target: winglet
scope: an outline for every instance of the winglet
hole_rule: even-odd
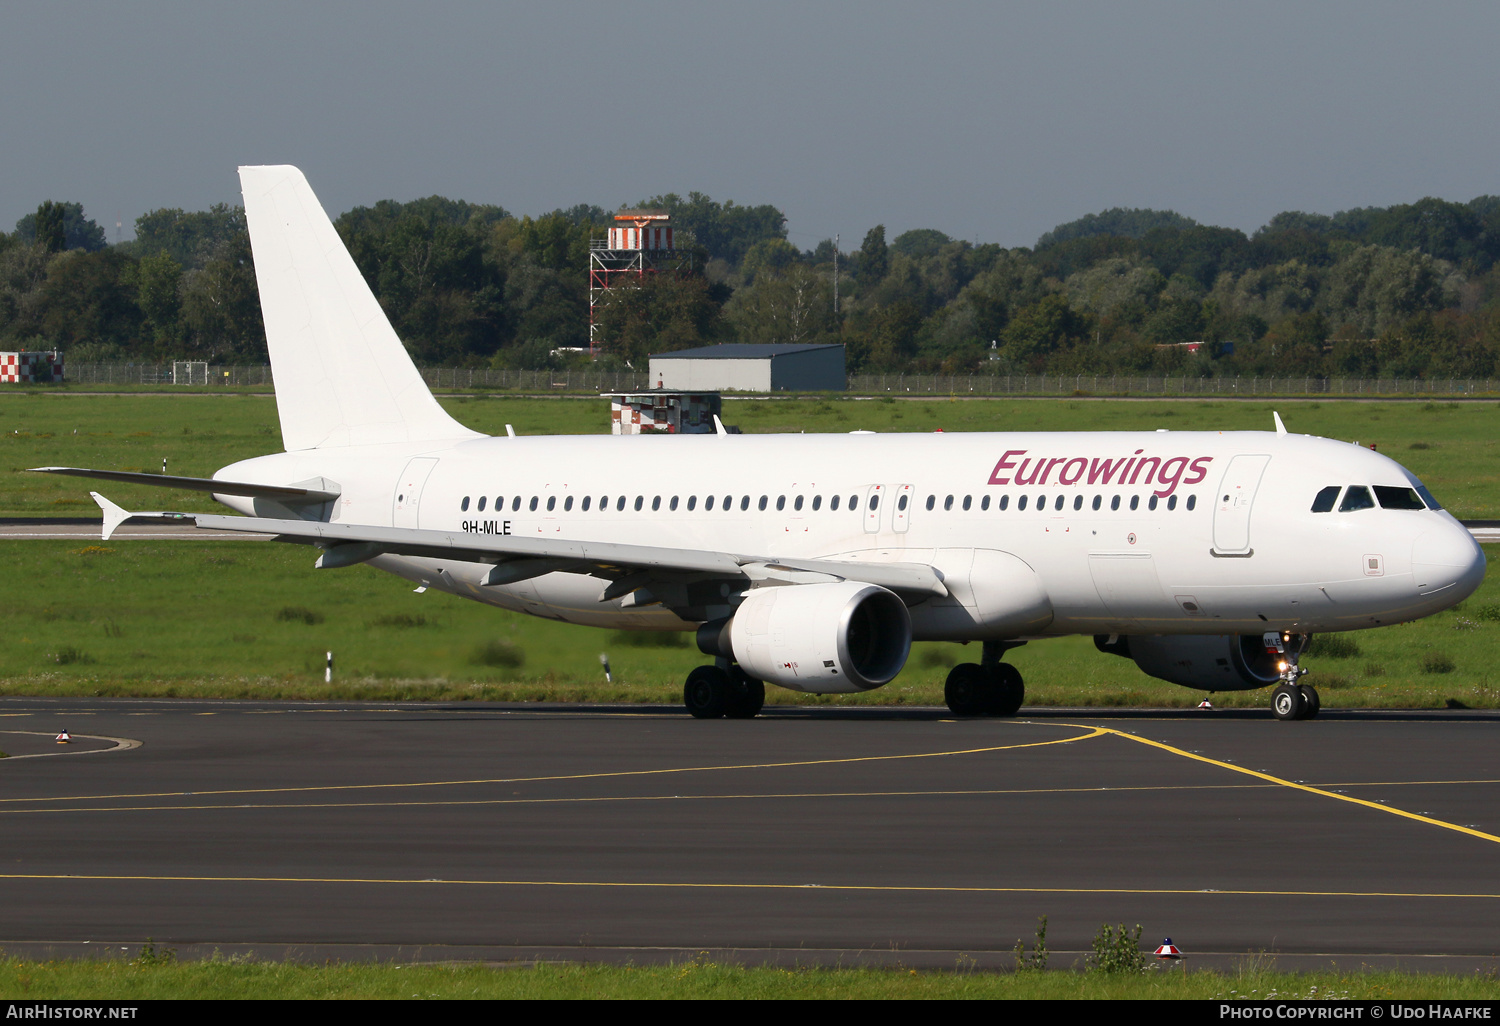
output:
[[[132,514],[103,496],[99,492],[92,492],[88,493],[100,507],[103,514],[102,540],[109,540],[114,532],[122,523],[131,518]]]
[[[718,435],[727,435],[729,433],[723,424],[720,418],[717,414],[713,414],[713,421],[715,428],[715,433]]]
[[[1273,417],[1277,435],[1286,435],[1287,431],[1277,411],[1273,411]]]

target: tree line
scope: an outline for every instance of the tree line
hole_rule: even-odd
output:
[[[635,206],[669,212],[691,266],[608,293],[596,329],[605,362],[641,367],[647,354],[721,342],[843,343],[850,372],[1490,377],[1500,345],[1500,196],[1457,203],[1438,199],[1324,215],[1285,211],[1253,234],[1203,224],[1173,211],[1115,208],[1059,225],[1027,249],[972,244],[932,229],[909,230],[888,241],[882,224],[869,229],[858,249],[838,253],[831,239],[803,251],[788,242],[783,214],[772,205],[745,206],[696,193],[651,196]],[[136,219],[134,241],[113,246],[77,203],[47,201],[0,237],[0,349],[64,349],[70,361],[198,359],[219,363],[261,363],[267,358],[243,209],[220,204],[206,211],[155,210]],[[589,345],[588,264],[590,241],[602,238],[614,212],[587,203],[531,218],[498,207],[435,196],[408,202],[383,201],[339,215],[335,227],[416,361],[427,365],[544,368],[583,358],[568,353]]]

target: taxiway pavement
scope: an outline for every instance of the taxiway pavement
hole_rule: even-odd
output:
[[[1031,945],[1039,916],[1047,915],[1054,968],[1081,961],[1101,923],[1141,924],[1150,946],[1168,935],[1201,965],[1270,952],[1283,967],[1370,964],[1467,970],[1494,967],[1500,943],[1500,714],[1461,710],[1425,713],[1327,711],[1314,722],[1276,723],[1267,712],[1024,711],[1017,719],[955,721],[941,710],[774,708],[757,720],[697,722],[675,709],[480,705],[342,704],[19,698],[0,700],[0,751],[22,731],[44,751],[47,732],[141,741],[137,749],[0,761],[0,949],[41,955],[134,950],[149,936],[186,954],[254,950],[261,956],[655,960],[709,953],[748,962],[1008,966],[1017,939]]]

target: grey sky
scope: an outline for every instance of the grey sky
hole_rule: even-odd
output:
[[[1500,8],[1496,3],[1098,3],[974,4],[617,2],[613,3],[20,3],[0,0],[0,229],[49,199],[77,201],[110,232],[152,208],[238,202],[237,163],[298,163],[332,214],[377,200],[441,194],[534,214],[584,201],[611,207],[667,190],[780,206],[801,249],[839,231],[850,249],[870,226],[937,228],[957,237],[1026,246],[1055,224],[1112,206],[1172,208],[1201,221],[1253,230],[1281,209],[1320,211],[1500,192],[1500,134],[1494,129]]]

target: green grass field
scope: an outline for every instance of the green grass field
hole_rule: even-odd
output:
[[[1140,975],[1046,972],[921,971],[906,969],[732,967],[702,959],[674,965],[625,966],[554,964],[500,968],[473,965],[348,963],[323,965],[235,960],[180,962],[158,956],[152,959],[41,962],[0,958],[0,1000],[299,999],[926,999],[1284,1000],[1411,999],[1493,1002],[1500,997],[1500,983],[1493,972],[1466,976],[1366,971],[1285,974],[1252,962],[1231,972],[1151,969]]]
[[[438,593],[415,595],[407,583],[366,567],[314,572],[311,549],[260,542],[0,542],[13,585],[0,593],[9,644],[0,649],[0,692],[15,694],[162,694],[268,698],[452,699],[677,702],[685,673],[702,660],[686,636],[624,635],[510,614]],[[274,400],[252,396],[90,396],[29,391],[0,393],[0,442],[8,469],[0,514],[97,516],[84,480],[23,473],[25,467],[48,464],[158,470],[165,455],[169,472],[204,476],[230,461],[280,449]],[[1495,635],[1500,633],[1500,588],[1489,581],[1463,606],[1420,622],[1348,635],[1344,647],[1305,660],[1329,707],[1497,707],[1500,681],[1491,669]],[[748,431],[993,429],[1268,428],[1271,404],[1236,402],[1106,402],[1085,400],[869,401],[846,399],[727,400],[725,419]],[[1290,429],[1372,443],[1411,466],[1462,517],[1500,517],[1500,475],[1492,425],[1500,423],[1500,404],[1323,402],[1277,403]],[[1128,660],[1098,654],[1087,637],[1029,644],[1009,657],[1027,678],[1028,705],[1195,705],[1203,694],[1147,678]],[[607,430],[608,404],[582,399],[457,399],[446,403],[458,419],[485,432],[557,433]],[[897,682],[862,697],[810,697],[770,688],[772,703],[940,705],[947,667],[978,655],[957,645],[920,644]],[[128,508],[218,509],[204,495],[110,484],[105,493]],[[1215,705],[1264,705],[1263,692],[1215,695]],[[323,685],[324,652],[335,652],[336,681]],[[615,681],[605,682],[598,655],[608,654]]]

